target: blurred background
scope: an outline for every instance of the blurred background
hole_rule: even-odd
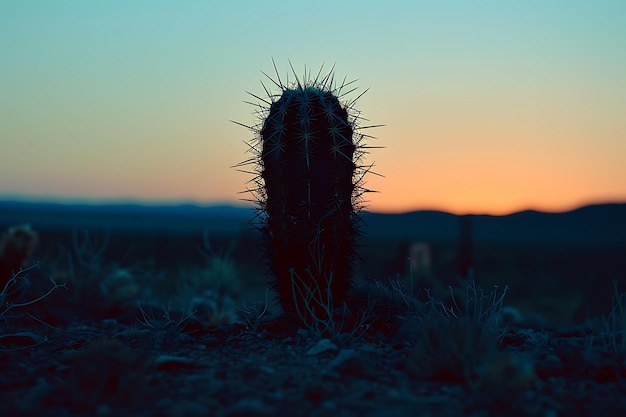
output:
[[[474,278],[486,289],[509,284],[508,301],[525,313],[558,324],[580,322],[609,308],[614,281],[626,277],[626,140],[626,25],[626,3],[614,1],[436,2],[417,1],[217,2],[185,1],[8,1],[0,1],[0,224],[3,248],[24,247],[24,266],[39,260],[46,275],[70,279],[86,256],[101,270],[82,269],[84,276],[133,282],[150,274],[162,295],[217,285],[239,303],[262,299],[268,278],[258,246],[259,234],[249,225],[253,209],[240,200],[250,176],[230,167],[250,157],[246,143],[254,134],[229,120],[251,125],[257,122],[254,106],[244,103],[266,95],[260,82],[273,86],[263,73],[287,83],[295,80],[289,62],[298,76],[333,69],[337,81],[357,79],[358,90],[344,98],[349,101],[368,89],[354,106],[369,123],[386,125],[368,132],[377,137],[367,144],[379,147],[364,160],[385,177],[369,175],[366,186],[380,192],[369,194],[356,274],[361,283],[395,278],[446,293],[447,285]],[[137,296],[137,287],[127,286],[129,295]]]
[[[505,305],[515,307],[525,319],[540,326],[581,324],[608,313],[611,308],[615,282],[623,293],[626,274],[626,204],[604,204],[583,207],[568,212],[556,213],[526,211],[504,216],[478,215],[458,215],[435,211],[418,211],[402,214],[362,213],[364,235],[357,242],[359,259],[355,262],[354,281],[357,287],[368,288],[376,282],[387,285],[393,282],[412,289],[420,301],[427,302],[426,289],[437,299],[450,303],[449,285],[455,288],[460,302],[464,302],[466,286],[474,282],[484,290],[486,296],[497,287],[500,294],[508,286]],[[178,308],[188,309],[193,298],[202,293],[210,296],[217,313],[238,306],[264,302],[271,278],[264,255],[262,234],[255,228],[253,209],[227,206],[170,205],[166,206],[116,205],[77,205],[44,203],[0,202],[0,267],[10,267],[6,262],[18,247],[22,268],[39,261],[42,277],[70,283],[78,302],[99,294],[95,305],[148,299],[174,303]]]

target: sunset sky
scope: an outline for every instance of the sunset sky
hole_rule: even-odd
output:
[[[379,138],[369,144],[386,148],[373,150],[367,159],[384,178],[370,176],[366,186],[381,192],[369,195],[369,210],[389,212],[434,209],[458,213],[504,214],[525,209],[560,211],[591,203],[626,202],[626,1],[323,1],[64,1],[0,0],[0,198],[93,202],[110,201],[236,203],[250,176],[230,167],[251,156],[245,153],[252,133],[228,120],[254,124],[254,107],[243,101],[257,101],[245,92],[263,95],[261,70],[273,75],[272,57],[285,78],[291,61],[298,73],[335,65],[335,78],[358,79],[359,89],[349,99],[370,88],[355,106],[370,123],[386,125],[368,132]]]

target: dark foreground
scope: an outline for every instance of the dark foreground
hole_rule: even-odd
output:
[[[254,330],[242,323],[206,328],[190,318],[184,325],[148,314],[148,320],[139,310],[126,313],[126,318],[135,314],[140,320],[108,319],[55,325],[45,324],[28,315],[0,322],[0,414],[4,416],[272,416],[604,416],[626,415],[626,363],[624,354],[613,352],[605,336],[587,327],[543,330],[520,328],[500,332],[493,349],[482,338],[459,327],[451,332],[437,325],[424,332],[418,323],[404,323],[392,336],[380,331],[359,333],[349,339],[322,340],[279,319],[260,324]]]

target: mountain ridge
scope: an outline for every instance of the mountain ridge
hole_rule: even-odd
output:
[[[620,245],[626,246],[626,203],[606,203],[589,205],[558,213],[527,210],[500,216],[481,214],[458,215],[436,210],[419,210],[396,214],[365,212],[361,214],[365,224],[365,237],[371,239],[435,240],[449,241],[458,239],[460,218],[470,218],[475,241],[516,242],[548,242],[554,244],[568,244],[575,242]],[[130,203],[90,204],[75,204],[44,202],[26,202],[14,200],[0,200],[0,228],[22,223],[31,223],[34,228],[49,229],[88,228],[103,228],[128,231],[155,231],[175,233],[190,233],[205,229],[222,233],[238,233],[251,227],[254,211],[253,206],[239,206],[221,203],[207,206],[190,203],[158,205]]]

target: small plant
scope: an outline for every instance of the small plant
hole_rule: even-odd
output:
[[[384,292],[385,287],[391,299],[391,305],[395,306],[397,311],[405,315],[419,314],[423,311],[424,305],[415,296],[413,292],[413,288],[408,288],[400,282],[400,277],[396,276],[395,278],[388,278],[386,284],[378,281],[374,282],[375,292]],[[411,278],[411,286],[413,282]]]
[[[415,335],[415,342],[412,352],[408,358],[408,370],[416,379],[443,380],[453,382],[472,382],[478,377],[480,369],[488,358],[497,352],[497,334],[482,324],[467,317],[456,318],[452,317],[440,317],[427,320],[421,323]]]
[[[399,276],[383,280],[370,279],[365,287],[356,289],[351,298],[353,307],[356,301],[362,307],[356,311],[367,311],[369,316],[365,325],[369,334],[391,336],[403,338],[406,336],[411,337],[412,325],[423,320],[430,314],[430,310],[412,294],[411,290],[401,283]],[[403,334],[406,329],[409,335]]]
[[[244,305],[238,309],[238,314],[245,324],[247,329],[256,332],[259,326],[263,320],[270,316],[269,306],[268,301],[268,291],[266,291],[264,301],[260,302],[255,302],[248,305]]]
[[[56,290],[60,288],[67,288],[65,284],[57,284],[54,280],[50,280],[53,285],[47,292],[33,299],[25,301],[20,301],[15,299],[15,295],[22,289],[29,286],[28,276],[28,272],[35,268],[39,268],[37,264],[24,269],[20,269],[17,273],[13,273],[0,292],[0,319],[6,318],[13,309],[24,307],[34,304],[42,300],[51,294]]]
[[[171,306],[166,307],[162,306],[163,314],[159,317],[155,317],[152,307],[150,313],[146,312],[139,302],[137,304],[142,317],[137,319],[139,323],[149,331],[153,332],[153,345],[155,349],[161,349],[164,347],[173,347],[184,340],[189,336],[185,333],[185,329],[190,319],[194,317],[195,312],[185,313],[179,313],[176,318]]]
[[[70,302],[99,309],[105,309],[122,306],[132,306],[142,291],[141,279],[149,276],[154,282],[154,274],[150,274],[143,265],[122,266],[130,251],[120,258],[113,262],[109,262],[107,255],[110,242],[110,233],[107,229],[101,233],[96,233],[86,230],[72,230],[72,250],[61,247],[61,263],[65,263],[65,267],[58,268],[56,275],[70,285],[71,291],[69,298]]]
[[[449,286],[450,293],[452,302],[452,306],[447,306],[440,302],[435,301],[427,290],[429,302],[434,312],[441,316],[445,316],[457,318],[464,317],[485,325],[492,330],[498,327],[500,315],[503,307],[503,302],[509,287],[505,286],[501,294],[498,293],[498,287],[494,285],[494,289],[487,296],[483,289],[477,286],[473,280],[466,287],[464,305],[460,306],[455,295],[455,291],[453,287]]]
[[[181,296],[185,296],[186,291],[188,296],[195,296],[206,290],[210,290],[222,296],[228,297],[232,297],[240,292],[239,289],[240,282],[236,264],[231,255],[235,245],[217,250],[212,243],[208,231],[204,229],[203,234],[203,246],[198,248],[201,254],[205,258],[206,266],[201,270],[196,270],[178,278]]]
[[[613,282],[614,288],[614,292],[612,300],[612,307],[608,317],[603,317],[605,337],[604,338],[604,344],[609,350],[615,354],[626,354],[626,293],[620,293],[617,280]]]
[[[363,335],[367,329],[367,325],[372,321],[372,306],[369,302],[366,307],[353,312],[349,309],[345,300],[339,307],[334,304],[331,282],[322,288],[313,280],[309,283],[291,269],[292,279],[292,291],[294,300],[303,300],[301,304],[295,303],[296,315],[317,340],[327,336],[338,341],[353,341]],[[330,274],[329,281],[334,276]]]
[[[348,102],[341,100],[354,89],[346,90],[353,82],[334,83],[333,70],[322,76],[322,67],[313,79],[306,71],[301,81],[291,66],[296,82],[283,84],[275,65],[276,79],[266,76],[280,91],[276,94],[271,92],[262,84],[268,98],[251,95],[260,101],[258,106],[259,123],[248,127],[256,136],[248,144],[254,156],[236,166],[253,165],[253,188],[249,189],[257,205],[257,220],[266,240],[265,248],[270,267],[275,277],[275,285],[283,311],[300,316],[306,323],[329,319],[334,307],[344,303],[352,281],[352,263],[355,257],[354,247],[361,222],[359,215],[364,193],[370,191],[363,187],[363,176],[373,167],[360,164],[366,149],[363,142],[366,137],[360,130],[376,126],[359,126],[362,119],[353,106],[361,95]]]
[[[431,313],[417,324],[414,336],[414,347],[408,361],[409,370],[417,379],[440,379],[474,384],[480,376],[481,370],[498,352],[498,343],[503,334],[498,319],[508,287],[499,295],[497,286],[487,297],[482,289],[472,282],[467,285],[464,304],[460,306],[450,286],[452,305],[448,306],[432,298],[427,290]]]
[[[210,326],[216,326],[231,323],[236,319],[236,305],[234,301],[230,296],[211,290],[204,290],[189,300],[187,309],[193,311],[195,318],[204,324]]]
[[[26,267],[29,260],[37,248],[39,241],[39,236],[37,232],[33,230],[29,224],[25,224],[9,227],[0,237],[0,288],[4,286],[17,272]]]

